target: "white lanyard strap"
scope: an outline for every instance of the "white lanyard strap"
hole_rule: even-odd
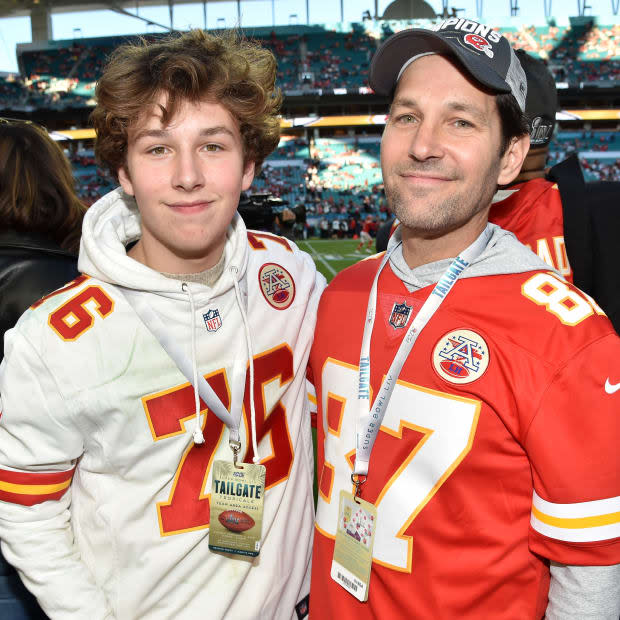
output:
[[[241,408],[231,402],[231,412],[226,408],[209,384],[199,372],[197,376],[197,385],[194,385],[192,363],[172,337],[161,319],[144,298],[144,293],[116,286],[117,290],[121,292],[146,327],[155,337],[189,382],[197,389],[202,399],[209,409],[228,427],[230,435],[228,440],[239,443],[239,431],[241,412]],[[233,415],[238,409],[238,415]]]
[[[492,231],[487,227],[475,241],[454,259],[437,283],[407,331],[384,379],[371,407],[370,406],[370,347],[376,312],[378,281],[381,272],[389,260],[391,254],[402,242],[394,246],[384,257],[375,276],[369,297],[366,320],[363,335],[359,366],[357,435],[354,475],[367,476],[370,456],[389,401],[403,366],[421,332],[440,306],[462,273],[482,252],[486,247]]]

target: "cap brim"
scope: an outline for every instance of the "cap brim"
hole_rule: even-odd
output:
[[[460,46],[457,39],[447,39],[430,30],[424,29],[410,29],[399,32],[391,37],[381,46],[372,59],[370,70],[369,84],[376,93],[382,95],[391,95],[395,87],[400,70],[409,59],[420,54],[429,53],[445,54],[457,57],[460,63],[475,80],[494,91],[504,93],[512,92],[505,81],[496,73],[491,70],[486,62],[478,59],[476,55]]]

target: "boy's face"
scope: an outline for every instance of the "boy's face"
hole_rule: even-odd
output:
[[[119,170],[119,180],[125,192],[135,197],[141,215],[142,237],[129,253],[135,259],[158,271],[170,273],[196,273],[214,266],[220,258],[225,244],[227,229],[236,211],[241,191],[249,189],[253,179],[254,162],[244,163],[242,139],[237,121],[223,105],[203,100],[196,104],[185,102],[179,106],[178,112],[167,127],[162,125],[160,108],[154,105],[145,111],[128,133],[126,165]],[[155,104],[166,104],[166,98],[164,94]]]

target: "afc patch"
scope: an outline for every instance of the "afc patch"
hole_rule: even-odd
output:
[[[459,384],[465,384],[473,382],[483,376],[487,369],[489,361],[489,349],[485,340],[476,332],[465,329],[458,329],[447,333],[439,339],[433,351],[432,358],[433,368],[440,377],[449,382]]]
[[[269,304],[274,308],[279,310],[283,310],[289,307],[293,302],[295,295],[295,284],[293,279],[289,272],[280,265],[273,263],[265,263],[260,269],[258,275],[259,284],[264,297]]]
[[[407,324],[412,310],[412,306],[408,306],[405,302],[401,303],[395,303],[392,309],[389,320],[389,324],[395,329],[404,328]]]
[[[222,326],[222,322],[219,311],[218,309],[209,309],[203,316],[207,330],[207,331],[211,332],[215,332]]]

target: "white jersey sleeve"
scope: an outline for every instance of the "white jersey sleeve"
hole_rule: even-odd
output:
[[[12,329],[5,335],[5,355],[0,372],[0,393],[2,397],[2,416],[0,420],[0,536],[3,552],[7,560],[16,567],[29,590],[38,598],[47,614],[54,619],[74,619],[105,620],[113,617],[104,595],[97,587],[75,544],[70,515],[71,483],[76,463],[83,451],[83,437],[59,391],[56,383],[40,354],[18,330]]]

